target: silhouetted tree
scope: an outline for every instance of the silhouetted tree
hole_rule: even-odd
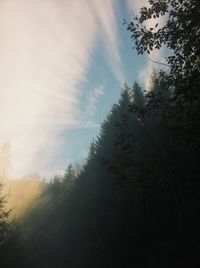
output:
[[[189,0],[173,1],[149,0],[150,8],[142,7],[139,17],[135,17],[128,27],[132,34],[139,54],[161,48],[161,44],[166,44],[171,50],[172,54],[166,60],[170,68],[168,73],[153,71],[150,91],[146,92],[136,83],[131,87],[125,84],[118,103],[114,104],[110,112],[102,124],[99,134],[91,144],[88,157],[78,174],[73,166],[69,165],[64,175],[55,177],[51,182],[47,183],[44,190],[21,222],[21,232],[23,239],[25,260],[24,267],[60,267],[84,268],[93,267],[181,267],[199,267],[200,229],[200,202],[199,198],[200,190],[199,175],[200,171],[199,110],[199,20],[199,1]],[[169,14],[165,26],[159,29],[157,24],[154,29],[147,29],[143,24],[146,20],[164,15]]]
[[[3,193],[3,184],[1,181],[0,186],[0,259],[1,267],[4,268],[9,268],[15,265],[17,266],[16,262],[17,258],[17,236],[16,236],[14,223],[10,221],[10,216],[11,210],[7,210],[5,205],[6,205],[7,198],[8,196]]]
[[[177,97],[184,97],[185,102],[188,98],[194,100],[197,94],[199,95],[199,84],[200,71],[199,64],[200,58],[199,47],[200,39],[199,35],[200,27],[199,19],[200,11],[200,4],[198,0],[166,0],[168,1],[157,0],[159,1],[149,0],[150,7],[141,7],[139,16],[134,16],[132,21],[128,25],[128,29],[131,33],[131,36],[135,44],[138,54],[142,54],[145,52],[149,53],[155,49],[160,49],[164,44],[171,50],[171,54],[166,57],[166,61],[170,68],[170,73],[168,77],[169,84],[176,87],[175,96]],[[162,27],[155,21],[155,26],[151,28],[147,28],[144,23],[149,20],[153,20],[163,16],[165,16],[166,22]]]

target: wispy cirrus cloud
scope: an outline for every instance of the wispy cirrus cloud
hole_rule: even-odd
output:
[[[0,120],[1,124],[0,143],[10,140],[13,159],[13,175],[20,175],[32,171],[44,171],[46,163],[53,159],[55,152],[61,148],[62,142],[59,135],[65,128],[76,127],[80,125],[79,110],[80,85],[85,79],[97,39],[102,41],[106,49],[113,72],[119,81],[123,80],[123,74],[120,68],[120,59],[116,23],[115,0],[108,0],[103,3],[98,0],[67,0],[63,1],[47,0],[38,1],[30,0],[1,0],[0,5],[0,38]],[[43,157],[43,161],[38,162],[38,157]],[[93,110],[95,103],[95,96],[93,102]],[[100,92],[96,91],[97,96]]]
[[[121,68],[120,69],[121,61],[119,50],[119,41],[118,36],[119,36],[117,27],[118,23],[117,24],[116,14],[118,2],[116,0],[114,1],[110,1],[110,0],[102,2],[102,1],[95,0],[94,2],[93,0],[93,5],[94,13],[96,14],[97,24],[98,25],[100,26],[98,30],[101,34],[101,38],[106,48],[108,61],[111,66],[113,73],[118,81],[122,84],[126,81],[125,80],[123,72]]]
[[[86,111],[87,117],[89,116],[89,118],[93,116],[95,114],[96,108],[97,102],[98,104],[99,97],[103,95],[104,94],[103,87],[104,86],[98,86],[100,87],[96,87],[93,91],[89,93],[88,99],[88,103]]]

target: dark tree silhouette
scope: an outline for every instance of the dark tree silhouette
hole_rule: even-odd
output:
[[[20,255],[25,256],[23,267],[40,268],[49,267],[69,268],[110,267],[195,267],[200,267],[200,184],[199,180],[200,168],[199,84],[199,1],[189,0],[173,1],[149,0],[150,8],[143,7],[139,16],[134,17],[128,26],[139,54],[157,49],[164,45],[168,46],[172,54],[166,59],[170,69],[168,74],[162,71],[158,74],[154,71],[152,77],[152,86],[150,91],[146,92],[136,83],[131,87],[125,84],[118,103],[114,104],[109,114],[102,124],[99,134],[91,144],[88,157],[79,172],[70,164],[63,176],[57,176],[50,182],[46,186],[40,197],[33,203],[31,208],[20,222],[20,233],[22,238],[23,250]],[[146,20],[164,15],[168,15],[165,26],[160,29],[158,24],[153,28],[148,30],[143,24]]]
[[[15,265],[17,268],[18,263],[17,262],[17,254],[19,253],[17,250],[17,236],[15,228],[14,222],[11,222],[10,218],[11,210],[7,210],[5,206],[8,196],[3,193],[3,184],[4,183],[0,182],[0,263],[2,268],[9,268]]]

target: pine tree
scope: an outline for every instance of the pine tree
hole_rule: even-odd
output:
[[[14,224],[9,221],[9,217],[11,212],[11,210],[7,210],[5,206],[6,202],[7,196],[3,194],[3,184],[1,181],[0,186],[0,259],[1,267],[4,268],[8,268],[12,267],[10,266],[15,256],[15,254],[13,250],[13,242],[15,243],[13,240],[14,233],[13,232],[13,225]]]

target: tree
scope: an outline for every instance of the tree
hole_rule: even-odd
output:
[[[3,194],[3,184],[1,181],[0,186],[0,259],[1,267],[3,268],[7,268],[12,267],[13,263],[11,262],[15,260],[16,254],[15,250],[13,247],[14,244],[16,244],[14,240],[14,227],[13,223],[10,222],[9,218],[11,211],[12,210],[7,210],[5,207],[7,196]]]
[[[169,76],[167,76],[170,86],[176,87],[175,96],[177,98],[179,97],[184,98],[184,101],[189,100],[195,100],[197,95],[199,96],[200,76],[200,23],[199,19],[200,13],[200,2],[197,0],[149,0],[150,7],[145,7],[141,8],[139,16],[134,16],[132,21],[128,25],[127,29],[132,33],[131,37],[135,44],[138,54],[142,54],[145,52],[149,53],[155,49],[159,49],[164,45],[170,49],[171,53],[166,59],[167,64],[170,68]],[[155,19],[160,17],[165,15],[166,21],[164,27],[159,27],[159,23],[156,23]],[[149,29],[144,24],[149,20],[155,20],[155,26]]]
[[[10,211],[7,211],[5,208],[6,196],[4,196],[2,192],[2,188],[3,186],[1,182],[0,185],[0,245],[2,246],[5,242],[7,238],[7,236],[9,232],[9,225],[8,218],[10,214]]]
[[[199,20],[200,10],[200,2],[196,0],[149,0],[150,7],[142,7],[139,16],[134,16],[132,21],[128,25],[127,29],[132,33],[132,38],[135,44],[135,48],[139,54],[148,53],[156,49],[160,49],[163,45],[169,48],[170,55],[166,57],[166,64],[169,68],[169,72],[160,71],[159,82],[157,78],[153,91],[147,94],[147,101],[145,117],[153,122],[157,123],[156,131],[155,135],[158,135],[158,129],[162,132],[160,142],[156,142],[156,145],[160,144],[160,150],[157,146],[151,149],[153,158],[149,158],[146,171],[149,170],[148,180],[150,181],[149,187],[155,192],[155,186],[163,183],[165,191],[170,188],[169,202],[172,202],[172,208],[176,213],[172,219],[178,223],[178,229],[180,234],[179,239],[183,241],[188,251],[194,247],[198,255],[200,250],[199,206],[199,200],[198,195],[200,187],[198,173],[199,175],[200,143],[200,90],[200,24]],[[156,20],[161,16],[165,16],[166,21],[164,26],[160,27]],[[145,26],[148,20],[155,21],[155,26],[149,29]],[[155,183],[152,183],[151,177],[156,178]],[[168,139],[163,139],[167,133]],[[149,156],[145,153],[146,161]],[[152,132],[153,127],[149,128]],[[145,168],[142,177],[145,173]]]

